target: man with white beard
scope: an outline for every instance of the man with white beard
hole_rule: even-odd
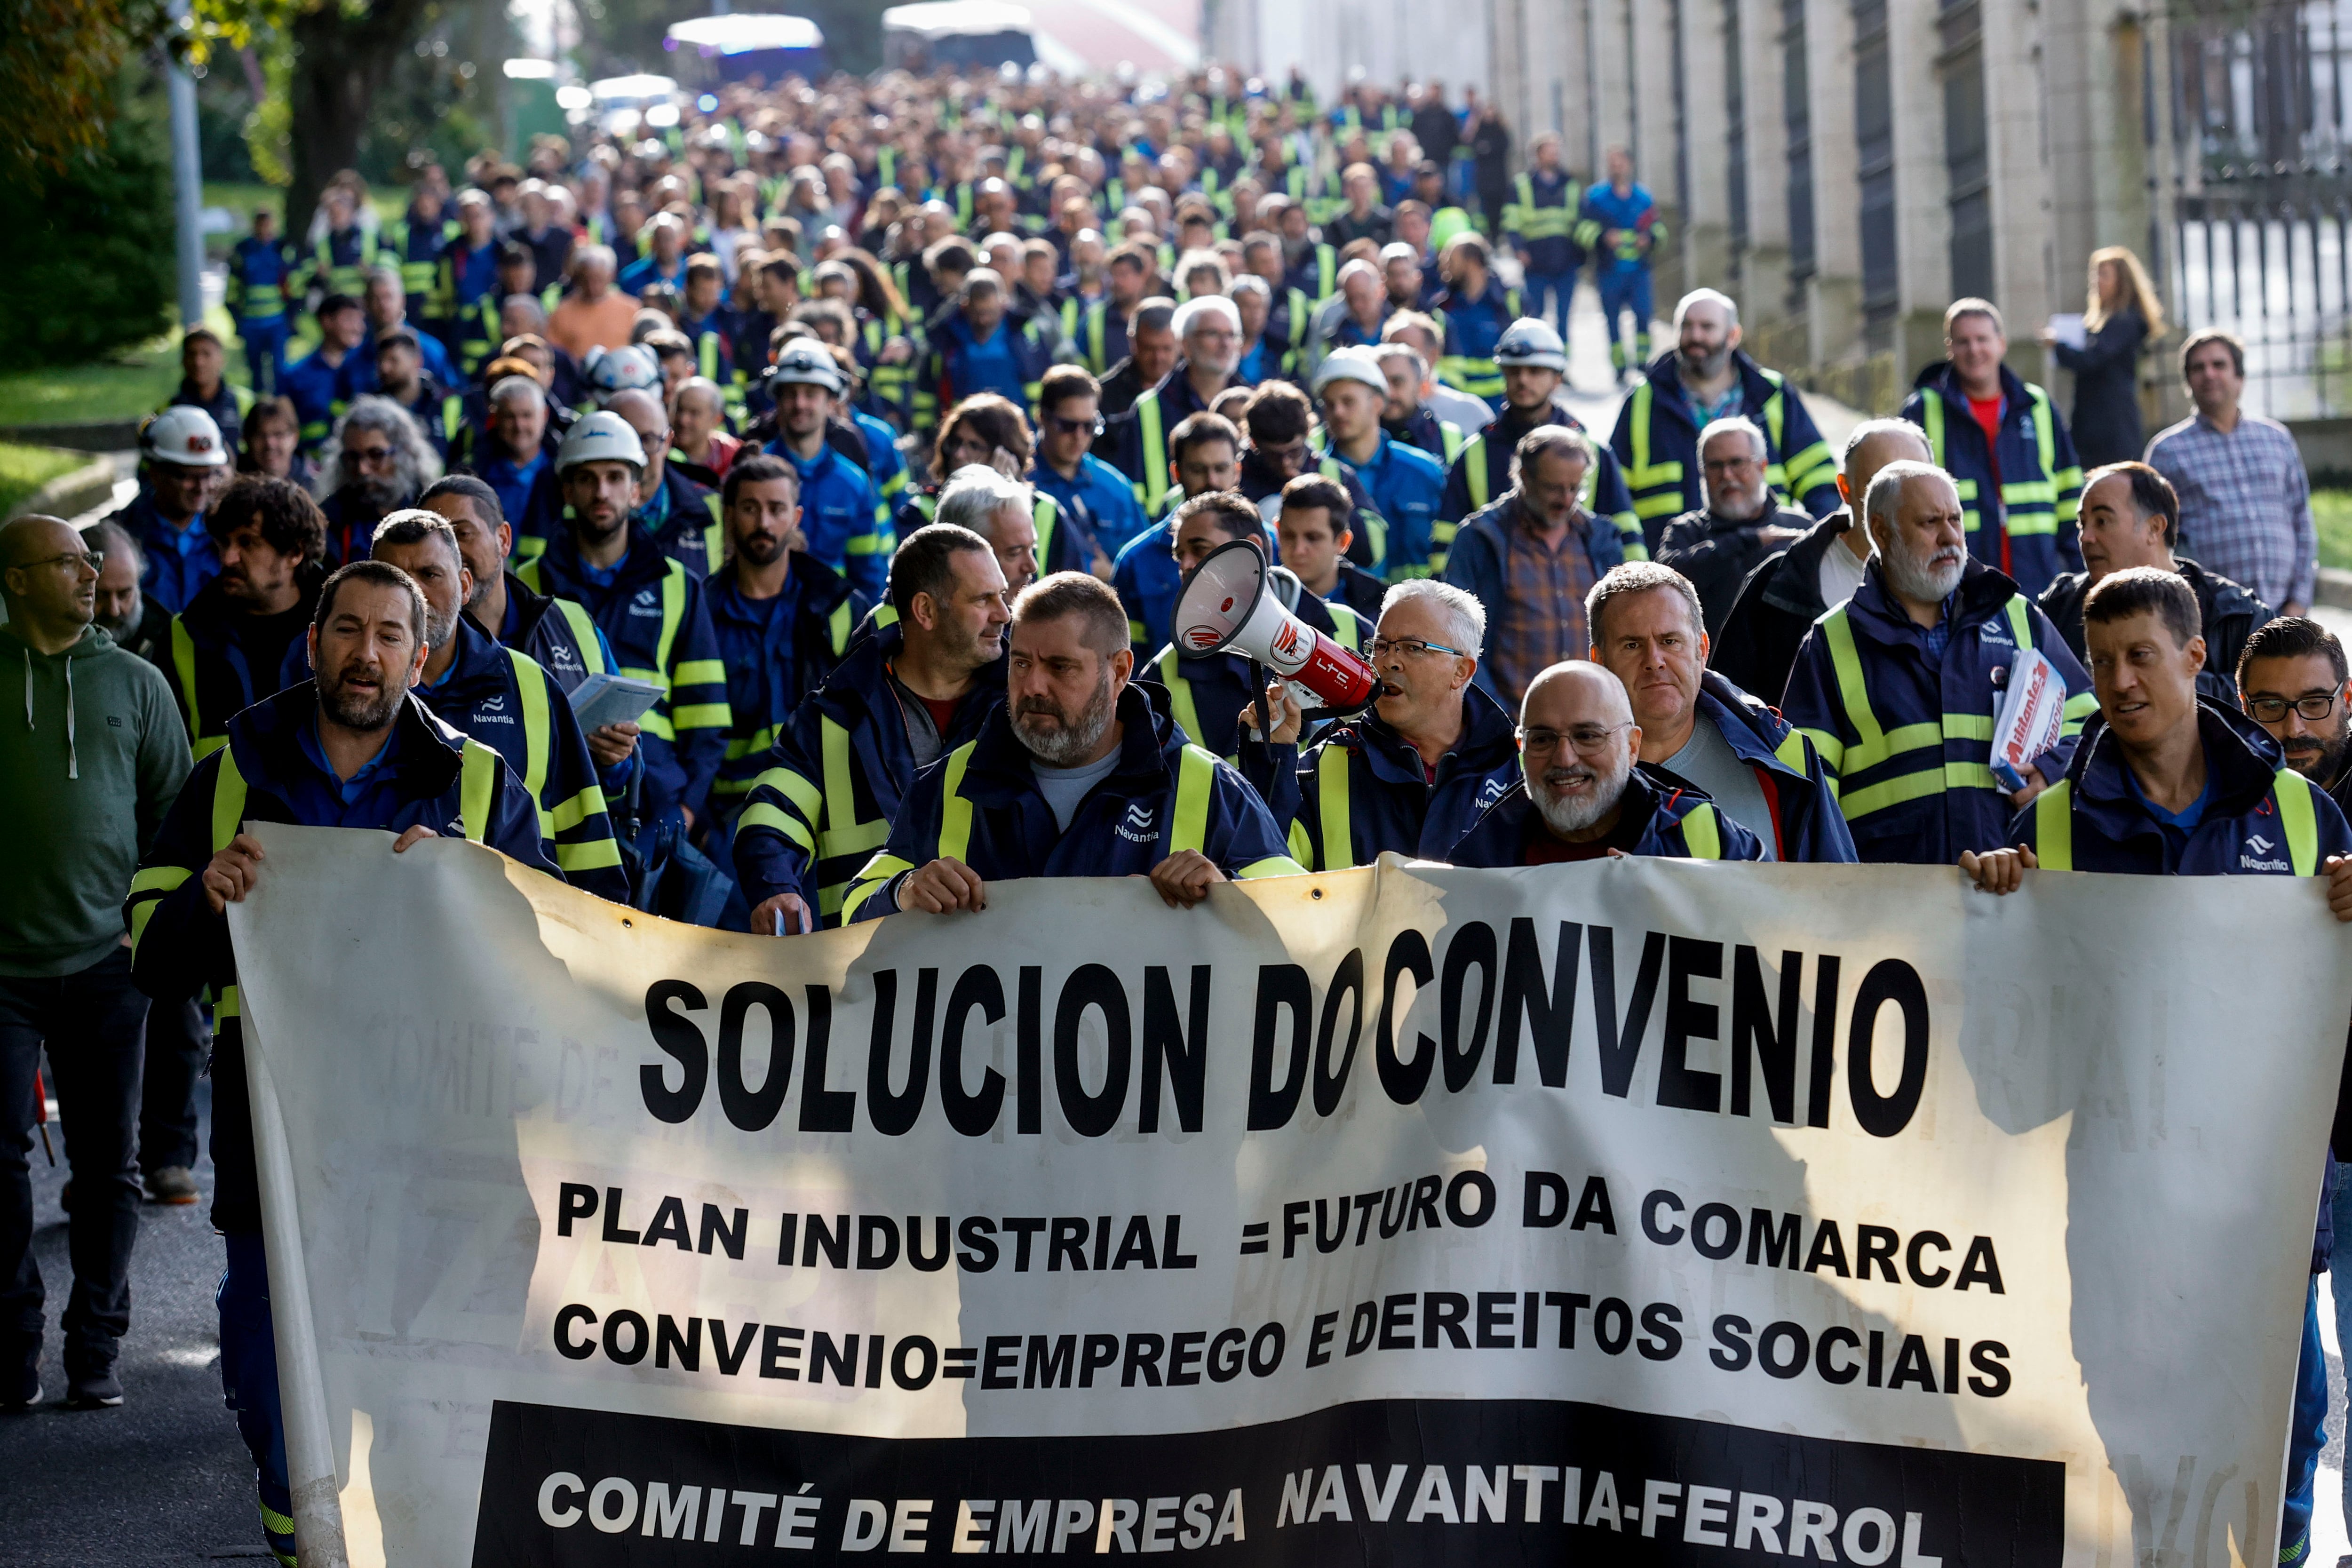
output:
[[[979,734],[915,777],[883,848],[860,870],[843,904],[845,923],[902,911],[984,911],[991,883],[1024,877],[1147,876],[1171,908],[1193,907],[1218,881],[1302,873],[1262,798],[1228,764],[1195,744],[1129,679],[1133,665],[1126,613],[1114,591],[1087,574],[1070,572],[1045,576],[1024,589],[1013,609],[1005,700],[983,720]]]
[[[1746,827],[1720,814],[1702,793],[1638,762],[1642,734],[1621,681],[1601,665],[1575,659],[1552,665],[1536,676],[1524,696],[1518,731],[1523,781],[1482,813],[1448,856],[1453,864],[1473,867],[1519,867],[1634,855],[1754,861],[1762,858],[1761,843]]]
[[[2053,626],[2010,578],[1969,555],[1959,496],[1948,474],[1928,463],[1901,459],[1880,468],[1865,492],[1863,519],[1873,551],[1853,597],[1823,615],[1801,642],[1782,702],[1782,716],[1804,731],[1838,783],[1840,803],[1863,862],[1940,864],[2005,846],[2009,819],[2067,770],[2084,717],[2096,707],[2091,681]],[[2029,647],[2051,660],[2067,692],[2061,739],[2022,770],[2022,788],[2000,788],[1990,768],[1994,720],[2013,666]]]

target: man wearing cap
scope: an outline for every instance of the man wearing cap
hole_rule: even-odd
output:
[[[1391,439],[1381,426],[1388,395],[1387,376],[1372,349],[1341,349],[1328,356],[1315,374],[1314,389],[1322,405],[1328,453],[1339,458],[1363,487],[1385,526],[1384,574],[1391,581],[1442,574],[1446,552],[1433,540],[1433,528],[1444,486],[1444,468],[1430,454]]]
[[[992,268],[979,266],[965,274],[954,305],[941,313],[928,330],[930,346],[921,383],[932,400],[926,406],[935,414],[977,393],[994,392],[1024,409],[1034,406],[1042,376],[1053,362],[1057,329],[1050,318],[1019,317],[1011,312],[1004,279]]]
[[[557,455],[556,468],[565,504],[564,526],[541,555],[521,564],[516,575],[531,590],[573,600],[584,607],[609,640],[620,675],[654,684],[662,693],[640,721],[645,773],[643,813],[649,820],[675,808],[691,830],[703,816],[731,721],[726,699],[726,669],[707,611],[702,584],[679,563],[667,557],[632,518],[646,461],[637,433],[617,413],[600,411],[576,421]]]
[[[205,501],[217,474],[230,460],[216,425],[201,408],[175,405],[152,416],[141,430],[142,483],[138,495],[109,516],[138,540],[147,560],[141,583],[144,595],[176,615],[220,569],[219,552],[205,523]]]
[[[1148,514],[1158,515],[1169,482],[1166,435],[1193,414],[1211,409],[1218,395],[1234,384],[1241,347],[1241,315],[1232,300],[1220,296],[1202,296],[1186,301],[1175,310],[1172,323],[1181,353],[1165,377],[1140,396],[1114,426],[1118,454],[1111,461],[1135,483],[1137,498]]]
[[[1494,357],[1503,379],[1503,407],[1490,426],[1466,443],[1451,466],[1434,533],[1446,543],[1462,522],[1511,489],[1511,459],[1525,434],[1539,426],[1557,425],[1583,433],[1585,427],[1557,396],[1566,379],[1566,352],[1560,334],[1541,320],[1525,317],[1510,324],[1497,342]],[[1612,452],[1595,440],[1588,444],[1595,456],[1585,505],[1617,529],[1622,560],[1646,559],[1648,553],[1622,468]]]
[[[773,396],[777,433],[765,450],[792,463],[799,477],[800,527],[808,554],[846,577],[856,591],[877,601],[887,587],[889,557],[897,543],[889,515],[868,470],[846,458],[828,441],[828,424],[843,385],[838,366],[821,342],[797,339],[783,345],[767,379]]]

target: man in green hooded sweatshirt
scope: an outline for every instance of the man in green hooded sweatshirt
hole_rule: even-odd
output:
[[[38,1404],[45,1290],[31,1252],[33,1220],[28,1157],[36,1112],[36,1071],[46,1039],[75,1187],[68,1236],[73,1281],[62,1319],[68,1405],[85,1408],[121,1405],[116,1347],[129,1326],[129,1264],[138,1227],[141,1188],[135,1159],[147,999],[133,986],[121,912],[142,847],[162,822],[192,767],[188,740],[165,677],[92,625],[101,559],[67,522],[31,515],[0,525],[0,592],[8,616],[0,634],[0,822],[8,825],[9,874],[0,879],[0,1412]]]

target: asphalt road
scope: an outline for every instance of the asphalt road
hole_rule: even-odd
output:
[[[251,1465],[222,1400],[213,1294],[222,1266],[222,1246],[205,1218],[212,1180],[208,1159],[197,1170],[206,1201],[192,1207],[144,1206],[132,1267],[132,1323],[119,1364],[126,1402],[118,1409],[83,1413],[65,1410],[56,1321],[70,1275],[60,1194],[68,1172],[55,1121],[48,1130],[61,1163],[48,1167],[37,1139],[33,1152],[37,1257],[49,1292],[49,1336],[41,1376],[47,1402],[26,1415],[0,1416],[0,1563],[11,1568],[182,1568],[211,1562],[268,1560],[256,1515]],[[208,1101],[208,1086],[199,1086],[200,1106]]]

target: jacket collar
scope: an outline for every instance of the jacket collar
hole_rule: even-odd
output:
[[[1452,763],[1455,777],[1466,771],[1486,773],[1516,755],[1516,724],[1493,696],[1474,683],[1463,691],[1464,730],[1445,759]],[[1392,784],[1424,784],[1427,778],[1419,752],[1407,744],[1397,730],[1370,711],[1346,727],[1361,740],[1368,763],[1375,776]]]
[[[1948,360],[1931,363],[1921,370],[1915,379],[1914,388],[1937,394],[1955,409],[1964,412],[1969,410],[1969,397],[1958,383],[1957,372]],[[2029,396],[2024,384],[2004,363],[1998,371],[2005,416],[2024,406]]]
[[[1131,683],[1119,694],[1115,706],[1116,721],[1123,726],[1118,763],[1106,783],[1130,786],[1128,793],[1142,793],[1166,787],[1175,769],[1182,741],[1171,721],[1159,710],[1142,689]],[[971,798],[982,804],[1003,805],[1036,790],[1032,754],[1013,730],[1009,704],[1001,703],[992,708],[982,726],[967,773]]]
[[[317,711],[316,682],[305,679],[231,717],[227,725],[228,745],[249,787],[283,795],[281,781],[299,770],[314,770],[299,745],[300,733],[315,722]],[[387,742],[387,764],[405,795],[430,799],[445,793],[457,780],[465,738],[427,710],[413,691],[403,700]]]
[[[2270,793],[2284,762],[2274,741],[2249,718],[2200,699],[2196,714],[2210,781],[2208,816],[2236,816],[2252,810]],[[2125,775],[2128,764],[2122,749],[2101,715],[2094,715],[2087,722],[2069,773],[2082,806],[2108,836],[2120,838],[2148,827],[2149,820]]]
[[[1752,765],[1764,765],[1792,777],[1804,776],[1780,758],[1776,751],[1792,728],[1766,704],[1711,669],[1702,672],[1701,689],[1696,705],[1701,721],[1711,721],[1739,759]]]
[[[797,551],[791,552],[786,591],[795,595],[798,616],[822,619],[851,595],[845,579],[812,555]],[[754,624],[760,619],[747,608],[750,603],[739,586],[732,557],[707,579],[706,603],[714,620],[723,618]],[[903,632],[895,625],[888,630],[903,643]]]
[[[1819,590],[1819,571],[1822,559],[1854,521],[1850,509],[1843,508],[1811,526],[1804,537],[1793,542],[1782,556],[1765,590],[1764,601],[1771,606],[1801,615],[1809,621],[1817,618],[1829,608]]]
[[[1690,402],[1679,377],[1679,352],[1669,350],[1654,359],[1644,374],[1658,404],[1670,409],[1686,423],[1694,423]],[[1756,362],[1742,350],[1732,350],[1732,360],[1738,375],[1746,407],[1760,407],[1775,390]]]
[[[659,580],[667,574],[670,563],[639,521],[632,518],[627,526],[627,547],[613,583],[614,591]],[[541,559],[553,567],[560,581],[581,583],[592,581],[579,549],[576,534],[568,522],[551,540]]]
[[[1555,401],[1545,409],[1525,413],[1507,404],[1486,432],[1494,445],[1506,455],[1516,447],[1517,437],[1540,426],[1556,425],[1581,432],[1586,427],[1565,405]]]
[[[1885,584],[1881,564],[1874,557],[1865,569],[1863,584],[1851,602],[1849,615],[1854,627],[1882,643],[1916,642],[1924,634]],[[1954,621],[1969,621],[1996,612],[2020,591],[2012,579],[1971,557],[1966,563],[1955,602],[1945,612]]]
[[[1645,764],[1637,764],[1631,772],[1620,800],[1618,820],[1602,841],[1606,847],[1633,853],[1648,835],[1664,805],[1677,793],[1685,797],[1706,798]],[[1524,844],[1535,834],[1549,832],[1534,805],[1523,776],[1486,810],[1502,830],[1511,833],[1517,843]]]
[[[443,681],[427,694],[420,687],[417,700],[429,705],[483,695],[504,689],[513,665],[499,644],[463,616],[458,616],[456,657]]]

